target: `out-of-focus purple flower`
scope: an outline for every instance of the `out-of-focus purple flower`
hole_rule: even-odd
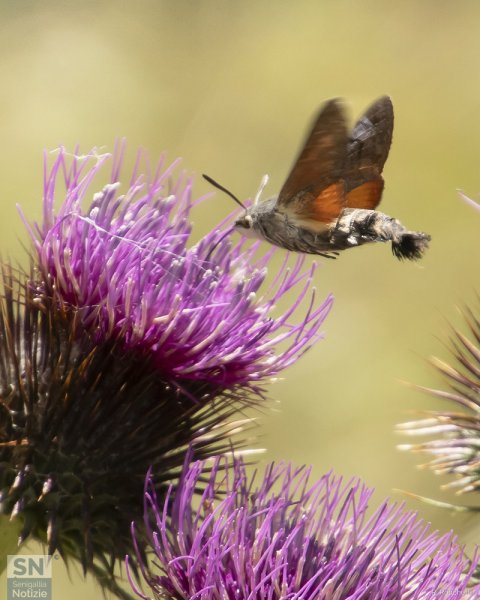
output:
[[[188,379],[205,380],[222,385],[253,385],[275,375],[296,360],[301,353],[318,338],[318,332],[331,304],[331,297],[323,303],[316,303],[311,283],[314,268],[303,269],[303,257],[299,257],[291,267],[285,261],[269,290],[258,293],[265,280],[270,254],[256,258],[257,244],[246,248],[242,238],[232,242],[225,226],[215,229],[192,246],[190,241],[191,227],[189,216],[192,205],[192,181],[184,176],[172,181],[174,163],[167,167],[162,161],[151,175],[140,174],[140,158],[125,186],[120,185],[123,154],[121,146],[114,155],[71,156],[61,149],[45,178],[43,223],[31,229],[40,268],[66,304],[79,309],[83,325],[92,333],[97,343],[116,340],[124,349],[148,356],[165,377],[178,381]],[[285,313],[275,316],[272,309],[284,295],[297,285],[299,292]],[[292,315],[307,293],[313,295],[308,313],[295,324],[291,322]],[[95,178],[104,174],[110,161],[113,165],[110,180],[99,192],[95,188]],[[282,341],[287,345],[281,351],[275,350]]]
[[[244,465],[238,460],[231,470],[223,458],[212,462],[195,462],[185,471],[177,488],[171,487],[164,501],[159,504],[153,486],[148,482],[145,498],[145,520],[155,567],[149,568],[140,558],[144,549],[137,546],[144,581],[150,589],[145,594],[129,574],[132,587],[141,598],[165,598],[207,600],[326,599],[365,600],[428,599],[456,594],[461,598],[478,559],[468,562],[452,534],[440,535],[401,505],[385,502],[369,517],[367,511],[372,492],[356,479],[346,482],[330,473],[312,485],[309,481],[310,469],[297,469],[288,464],[270,465],[266,470],[263,479],[255,485],[248,477]],[[200,500],[195,496],[199,487],[204,487]]]
[[[462,199],[468,204],[474,208],[478,210],[480,210],[480,204],[472,199],[461,191],[459,191],[459,194]]]
[[[398,449],[429,454],[433,459],[425,465],[437,474],[454,474],[456,478],[442,487],[456,489],[458,494],[480,491],[480,321],[473,311],[468,310],[463,313],[473,340],[458,330],[454,330],[452,340],[452,353],[456,363],[455,367],[435,358],[431,362],[448,383],[450,389],[444,390],[421,387],[418,388],[438,398],[452,402],[457,410],[424,411],[426,418],[397,425],[397,431],[412,436],[431,436],[435,438],[418,444],[401,444]]]
[[[131,176],[122,177],[123,146],[111,154],[68,155],[62,148],[45,167],[43,223],[28,226],[34,242],[31,274],[19,273],[5,265],[0,303],[0,512],[22,522],[20,541],[32,537],[47,544],[49,552],[76,559],[103,584],[121,597],[126,597],[114,578],[115,562],[133,551],[129,525],[141,515],[145,473],[150,466],[155,470],[154,485],[159,498],[166,492],[168,482],[179,476],[189,447],[198,459],[229,452],[252,443],[244,434],[252,421],[238,411],[264,399],[264,383],[293,362],[321,336],[319,330],[333,300],[317,301],[311,284],[314,268],[303,269],[301,257],[289,267],[287,259],[268,287],[264,285],[270,254],[256,257],[256,247],[246,248],[236,234],[232,242],[226,223],[192,245],[189,215],[192,204],[192,181],[184,176],[173,179],[173,167],[160,162],[155,171],[141,175],[142,159],[138,159]],[[292,289],[291,302],[282,313],[274,307]],[[297,319],[294,314],[304,298],[309,300]]]

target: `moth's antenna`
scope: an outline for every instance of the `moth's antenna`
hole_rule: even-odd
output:
[[[224,187],[207,175],[203,174],[203,178],[212,185],[225,193],[229,196],[238,204],[245,210],[247,210],[245,206],[234,194]]]
[[[260,199],[260,197],[263,192],[263,191],[269,180],[269,178],[268,174],[265,174],[262,178],[259,189],[258,190],[254,200],[254,205],[255,207],[258,203]]]

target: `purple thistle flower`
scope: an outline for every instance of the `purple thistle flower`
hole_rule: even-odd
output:
[[[143,593],[129,571],[132,588],[142,599],[161,598],[207,600],[327,599],[346,600],[428,599],[464,593],[479,557],[469,563],[452,534],[440,535],[401,505],[385,502],[369,517],[367,511],[372,492],[357,479],[345,483],[330,472],[313,485],[309,483],[310,469],[295,468],[288,464],[269,465],[260,483],[249,480],[243,463],[238,459],[231,469],[224,458],[194,463],[183,473],[177,489],[171,486],[164,500],[159,503],[151,479],[147,478],[145,497],[145,522],[155,567],[148,567],[142,559],[144,549],[136,542],[137,554],[143,578],[151,592]],[[196,495],[199,488],[203,488],[200,500]]]
[[[468,309],[462,311],[471,336],[464,335],[460,330],[454,329],[451,340],[451,353],[455,362],[451,365],[434,357],[430,361],[448,384],[448,390],[435,389],[417,386],[422,391],[453,404],[454,410],[421,411],[425,418],[397,425],[397,431],[413,437],[430,436],[434,438],[422,443],[398,445],[398,449],[431,455],[432,459],[421,467],[429,467],[437,475],[454,475],[455,479],[441,487],[455,489],[457,494],[461,494],[480,491],[480,320],[476,311]],[[449,505],[424,498],[428,502],[462,510],[478,510],[472,507]],[[460,197],[473,208],[480,210],[479,204],[459,191]]]
[[[173,167],[160,162],[155,171],[142,175],[140,156],[122,192],[120,183],[124,149],[122,145],[111,155],[72,156],[61,149],[45,169],[43,223],[27,225],[34,243],[31,274],[15,273],[11,267],[3,268],[3,288],[0,299],[0,512],[22,520],[21,542],[31,536],[47,544],[50,554],[57,550],[67,559],[73,557],[117,595],[126,597],[113,577],[115,563],[133,550],[129,524],[141,514],[145,474],[150,465],[155,471],[155,488],[160,498],[167,490],[166,482],[179,477],[188,447],[193,447],[197,459],[225,453],[248,443],[236,434],[250,425],[237,411],[264,398],[264,383],[293,362],[320,337],[319,330],[333,299],[318,303],[311,285],[314,268],[304,269],[301,257],[290,268],[286,260],[268,289],[263,288],[270,255],[256,257],[256,246],[246,248],[242,240],[231,241],[226,223],[191,246],[189,214],[193,205],[191,180],[182,175],[173,180]],[[293,289],[297,294],[284,314],[274,313],[274,305]],[[298,321],[292,321],[294,312],[308,295],[311,301]]]
[[[189,248],[191,229],[189,213],[195,203],[192,199],[192,180],[182,177],[172,183],[172,172],[177,163],[166,167],[162,159],[154,173],[148,176],[139,173],[140,156],[125,190],[121,192],[120,177],[124,149],[120,147],[114,155],[71,157],[62,149],[45,179],[43,224],[31,229],[40,269],[64,302],[79,310],[83,325],[94,337],[96,343],[115,340],[126,350],[148,356],[164,376],[177,382],[186,379],[207,381],[223,386],[254,385],[275,375],[294,362],[305,349],[318,339],[318,331],[331,305],[331,297],[317,306],[311,283],[315,267],[304,271],[302,256],[289,268],[286,260],[269,290],[259,300],[258,293],[265,280],[271,253],[255,258],[258,244],[245,248],[245,240],[239,239],[233,244],[225,227],[214,230]],[[297,299],[285,314],[273,318],[272,309],[285,294],[302,283]],[[296,324],[290,323],[290,318],[307,293],[311,293],[311,305],[306,317]],[[109,161],[113,163],[110,181],[100,192],[93,192],[94,178],[104,172]],[[289,346],[280,353],[274,350],[283,341]],[[65,198],[56,211],[55,206],[57,195]]]
[[[474,341],[460,331],[454,329],[451,343],[453,356],[456,362],[454,367],[434,357],[431,364],[443,375],[449,386],[448,390],[433,389],[417,386],[422,390],[440,399],[449,401],[459,408],[452,410],[424,411],[425,419],[407,422],[397,426],[398,432],[412,436],[433,436],[437,438],[417,444],[401,444],[398,449],[428,454],[433,459],[426,464],[434,473],[442,475],[447,474],[456,475],[455,479],[442,487],[456,489],[458,494],[480,491],[480,321],[473,311],[468,310],[463,313]]]

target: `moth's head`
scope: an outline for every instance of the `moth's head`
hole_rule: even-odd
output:
[[[246,210],[245,214],[234,222],[234,227],[237,232],[250,239],[262,239],[262,227],[260,221],[262,216],[255,210],[255,206]]]
[[[252,206],[248,208],[231,192],[207,175],[202,175],[210,184],[224,192],[232,198],[237,204],[243,208],[245,212],[243,216],[237,219],[234,223],[234,228],[242,234],[248,237],[256,237],[259,235],[255,231],[255,224],[258,223],[260,215],[262,211],[259,204],[259,199],[262,191],[268,181],[268,176],[264,176]]]
[[[252,215],[247,212],[246,213],[246,214],[235,221],[234,226],[235,228],[243,233],[245,230],[249,230],[253,228],[253,220]]]

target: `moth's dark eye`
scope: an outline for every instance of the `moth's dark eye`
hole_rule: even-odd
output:
[[[252,227],[252,218],[250,215],[246,215],[246,216],[242,218],[237,220],[235,223],[235,227],[246,229],[251,229]]]

